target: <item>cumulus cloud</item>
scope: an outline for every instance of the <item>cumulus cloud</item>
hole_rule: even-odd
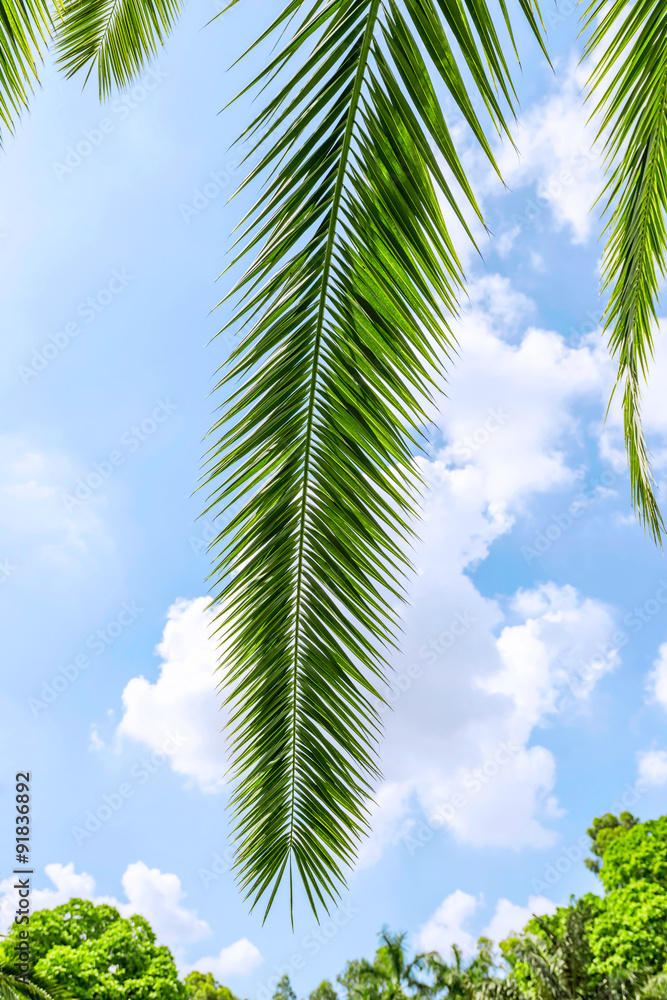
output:
[[[11,555],[16,563],[16,572],[43,575],[46,564],[52,572],[78,574],[108,558],[112,552],[112,545],[101,511],[101,504],[94,501],[79,504],[77,511],[68,511],[63,501],[63,492],[81,471],[69,456],[53,448],[39,445],[22,434],[0,434],[0,552]]]
[[[155,650],[161,659],[158,678],[153,684],[142,675],[131,679],[122,693],[124,713],[117,729],[119,739],[129,738],[146,744],[154,750],[162,749],[165,731],[176,729],[183,737],[182,745],[170,755],[170,764],[174,771],[191,779],[205,792],[215,792],[222,789],[227,768],[224,751],[224,738],[221,732],[226,717],[220,710],[220,700],[215,673],[218,661],[215,642],[211,638],[211,616],[206,610],[209,600],[201,597],[190,601],[178,600],[170,608],[162,640]]]
[[[503,898],[498,900],[495,912],[490,922],[482,931],[483,936],[490,938],[496,944],[507,937],[512,933],[521,931],[531,917],[555,913],[556,905],[546,897],[540,896],[530,896],[526,906],[521,906]]]
[[[431,918],[416,932],[415,947],[420,951],[437,951],[446,959],[449,955],[452,945],[456,944],[466,954],[474,953],[476,940],[472,933],[465,926],[472,919],[481,899],[458,889],[443,900]]]
[[[650,692],[656,701],[667,711],[667,642],[660,646],[657,657],[653,664],[653,671],[649,674],[648,683]]]
[[[209,935],[211,931],[209,925],[198,917],[195,911],[184,908],[181,903],[185,895],[178,876],[148,867],[144,862],[139,861],[128,866],[121,879],[126,897],[126,901],[96,894],[94,877],[84,872],[76,873],[73,862],[68,864],[52,863],[45,866],[45,872],[53,886],[32,891],[32,910],[52,909],[75,897],[86,899],[96,904],[106,903],[113,906],[126,918],[138,913],[145,917],[154,929],[158,942],[175,948]],[[13,876],[0,882],[0,920],[4,933],[11,923],[18,899]]]
[[[584,107],[582,90],[585,75],[574,61],[555,77],[551,93],[544,99],[530,106],[521,118],[513,136],[519,154],[507,142],[498,150],[497,159],[504,180],[512,190],[530,185],[535,190],[524,210],[527,217],[533,219],[536,213],[549,212],[558,229],[569,228],[572,243],[582,244],[591,236],[595,215],[591,210],[603,187],[601,152],[595,145],[597,126],[595,120],[590,120],[590,108]],[[515,224],[500,236],[506,247],[519,235]],[[495,191],[498,183],[488,174],[488,185]]]
[[[446,960],[453,945],[457,945],[467,957],[475,953],[477,937],[469,930],[473,918],[484,902],[483,896],[474,896],[459,889],[446,897],[429,920],[420,928],[415,937],[415,948],[420,951],[438,951]],[[489,938],[496,944],[514,931],[520,931],[532,916],[556,912],[555,904],[545,897],[529,897],[526,907],[516,904],[504,898],[499,899],[489,924],[481,931],[481,935]]]
[[[263,962],[263,958],[258,948],[245,937],[227,947],[223,947],[217,956],[206,956],[200,959],[191,966],[187,966],[186,971],[196,970],[204,973],[211,972],[216,979],[224,981],[231,976],[243,976],[248,974]]]
[[[444,825],[460,840],[469,844],[542,848],[556,842],[552,823],[561,813],[555,794],[556,762],[551,752],[538,744],[539,728],[557,721],[562,711],[585,703],[596,683],[619,663],[619,652],[609,644],[614,627],[612,610],[566,585],[544,584],[518,592],[504,604],[481,595],[469,573],[542,493],[578,489],[582,472],[571,464],[571,445],[580,435],[575,406],[598,397],[606,372],[594,345],[568,346],[557,333],[531,326],[532,303],[496,274],[473,284],[458,332],[461,351],[446,403],[432,415],[439,432],[432,454],[422,463],[428,485],[410,604],[404,620],[403,657],[395,659],[394,711],[387,715],[382,766],[392,793],[377,811],[375,836],[364,857],[370,859],[399,836],[410,849]]]
[[[637,756],[638,770],[638,784],[646,788],[655,787],[660,787],[667,783],[667,751],[661,750],[651,750],[649,751],[639,752]]]
[[[518,849],[547,847],[557,840],[552,824],[562,812],[555,794],[556,764],[553,754],[539,743],[539,730],[576,704],[583,705],[600,679],[617,665],[620,653],[609,644],[614,624],[611,609],[565,585],[541,584],[501,601],[483,596],[469,573],[542,494],[576,490],[583,471],[572,464],[572,444],[583,438],[576,407],[600,399],[609,374],[601,345],[590,341],[571,348],[558,333],[533,326],[534,304],[497,274],[474,282],[457,331],[461,348],[448,399],[430,414],[436,427],[433,450],[421,463],[428,483],[410,605],[404,619],[403,655],[393,661],[397,671],[383,749],[384,782],[377,791],[373,836],[362,848],[361,864],[374,864],[387,846],[400,841],[410,845],[444,825],[461,842]],[[190,736],[182,751],[171,756],[171,766],[210,792],[221,788],[225,766],[214,674],[216,656],[204,597],[173,605],[158,652],[162,660],[157,681],[136,676],[123,691],[124,714],[117,733],[156,746],[170,726]]]

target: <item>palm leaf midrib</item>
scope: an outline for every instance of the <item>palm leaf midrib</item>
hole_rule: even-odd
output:
[[[646,192],[646,197],[638,197],[634,213],[640,217],[639,228],[636,241],[636,249],[629,271],[627,282],[629,286],[630,305],[627,312],[626,327],[631,333],[632,341],[626,350],[627,363],[634,378],[637,374],[636,361],[630,359],[636,358],[634,347],[637,315],[641,293],[640,283],[647,248],[646,231],[649,213],[649,204],[654,185],[654,178],[657,162],[656,151],[658,147],[657,134],[664,125],[664,118],[667,111],[667,66],[664,71],[661,86],[662,91],[656,116],[656,125],[651,131],[651,139],[645,154],[645,162],[642,172],[641,186]]]
[[[302,498],[298,521],[299,543],[296,572],[295,626],[294,643],[291,725],[292,731],[291,747],[289,840],[290,852],[294,842],[296,798],[297,785],[296,774],[298,752],[299,708],[299,654],[304,568],[304,550],[306,538],[310,471],[320,354],[329,289],[329,279],[338,230],[338,217],[348,166],[349,156],[359,102],[381,0],[371,0],[367,16],[367,22],[359,52],[359,57],[342,145],[330,211],[328,231],[325,247],[317,320],[314,339],[313,368],[309,390],[307,420],[306,424]]]

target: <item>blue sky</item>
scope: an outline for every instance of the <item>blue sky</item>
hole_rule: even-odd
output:
[[[401,655],[394,661],[396,694],[387,727],[375,825],[338,914],[319,931],[303,909],[293,935],[281,900],[265,925],[247,910],[228,871],[225,760],[205,609],[208,524],[196,521],[202,498],[194,492],[214,403],[208,394],[230,343],[212,339],[226,313],[212,310],[228,286],[221,273],[232,227],[252,194],[226,205],[241,170],[231,144],[250,111],[246,100],[218,114],[253,68],[225,71],[267,16],[266,5],[248,0],[206,27],[215,6],[191,2],[164,53],[128,97],[100,107],[94,92],[47,70],[29,116],[5,146],[0,199],[3,410],[0,431],[0,608],[4,654],[1,879],[11,871],[11,779],[22,768],[33,774],[36,903],[53,906],[72,895],[115,899],[123,913],[143,912],[183,968],[211,968],[240,996],[265,1000],[278,969],[290,972],[300,997],[355,955],[371,954],[381,925],[408,931],[416,947],[470,946],[483,929],[497,936],[522,923],[532,909],[545,910],[597,885],[580,860],[583,834],[592,817],[625,802],[644,819],[664,813],[667,778],[667,566],[632,518],[617,411],[602,425],[613,374],[598,332],[599,221],[588,209],[600,190],[599,160],[581,103],[575,15],[566,3],[547,16],[554,73],[522,34],[521,120],[516,135],[521,159],[507,146],[498,152],[510,193],[504,191],[462,133],[457,138],[494,234],[480,260],[466,250],[471,293],[457,329],[461,351],[438,409],[424,471],[429,484]],[[645,410],[659,481],[664,478],[667,453],[667,355],[660,343]],[[7,882],[2,914],[12,906]]]

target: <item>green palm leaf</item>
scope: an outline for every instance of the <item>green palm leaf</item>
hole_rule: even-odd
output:
[[[68,77],[88,66],[87,79],[96,65],[100,97],[107,97],[115,83],[119,88],[128,85],[153,57],[166,38],[180,11],[182,0],[66,0],[63,19],[56,36],[56,50],[59,56],[58,61]]]
[[[72,1000],[72,996],[69,991],[36,974],[32,973],[29,981],[25,981],[16,974],[16,970],[7,963],[0,963],[0,1000]]]
[[[585,54],[599,59],[591,79],[594,94],[600,93],[595,112],[601,114],[609,179],[605,187],[608,240],[603,259],[603,289],[611,292],[604,320],[612,355],[618,359],[617,386],[622,383],[625,439],[630,469],[632,500],[644,525],[656,542],[660,542],[665,528],[657,501],[640,415],[641,385],[653,353],[653,329],[656,319],[659,278],[665,275],[667,184],[667,6],[654,0],[594,0],[587,12],[588,26],[600,19],[587,44]]]
[[[0,120],[11,132],[22,112],[27,108],[33,82],[37,81],[37,68],[50,33],[51,23],[48,0],[0,0]]]
[[[506,132],[505,114],[514,93],[494,20],[485,0],[407,0],[401,7],[393,0],[292,0],[261,38],[292,30],[254,82],[273,93],[241,139],[256,141],[261,160],[244,183],[262,177],[265,185],[240,237],[239,257],[255,255],[233,293],[238,304],[232,323],[244,332],[216,387],[229,393],[212,432],[219,436],[209,453],[210,511],[242,503],[219,539],[213,576],[229,701],[233,707],[229,738],[236,784],[233,800],[239,882],[254,905],[266,892],[269,909],[284,874],[299,876],[314,910],[336,898],[368,822],[368,800],[377,775],[376,748],[386,652],[394,643],[421,483],[414,460],[426,419],[425,402],[437,391],[442,363],[454,347],[448,325],[464,278],[442,212],[443,201],[464,226],[462,203],[480,213],[451,139],[434,81],[447,90],[490,160],[492,154],[463,77],[470,79],[497,131]],[[520,4],[537,38],[540,26],[528,0]],[[504,0],[499,1],[503,20],[510,26]]]

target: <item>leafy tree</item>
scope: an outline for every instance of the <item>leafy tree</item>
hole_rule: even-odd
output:
[[[279,981],[273,995],[273,1000],[296,1000],[296,995],[293,989],[288,975],[284,974]]]
[[[584,860],[585,865],[597,875],[600,870],[601,859],[607,846],[613,840],[622,835],[639,822],[632,814],[626,811],[621,813],[618,818],[613,813],[608,813],[601,817],[596,817],[593,821],[593,825],[587,831],[592,841],[591,850],[597,859],[588,858]]]
[[[420,484],[414,460],[426,420],[425,401],[436,392],[454,346],[450,325],[465,278],[440,205],[444,202],[469,234],[464,211],[482,218],[452,138],[441,89],[495,169],[488,133],[506,136],[516,103],[509,58],[515,54],[512,19],[504,0],[493,10],[486,0],[312,0],[287,0],[259,41],[281,40],[254,82],[267,101],[242,136],[256,144],[259,161],[247,178],[264,182],[263,191],[243,226],[236,260],[255,254],[236,288],[234,326],[243,335],[216,387],[227,392],[208,458],[209,511],[237,509],[215,546],[214,591],[229,662],[225,664],[230,697],[239,880],[254,905],[266,892],[269,910],[284,874],[300,876],[313,909],[338,894],[368,820],[368,800],[377,771],[378,699],[383,691],[386,652],[395,641]],[[667,183],[667,6],[660,0],[593,0],[586,13],[592,104],[601,116],[609,176],[606,192],[607,244],[603,259],[603,288],[609,297],[604,323],[622,392],[632,500],[648,532],[658,541],[664,532],[640,420],[640,391],[652,352],[660,274],[665,270]],[[101,95],[128,83],[153,55],[179,14],[180,0],[64,0],[55,27],[55,51],[66,74],[96,70]],[[52,28],[46,0],[3,0],[0,4],[0,117],[10,128],[28,101],[30,82]],[[544,48],[540,13],[534,0],[518,0],[519,17]],[[500,42],[496,21],[508,29],[509,45]]]
[[[308,1000],[338,1000],[338,995],[335,989],[329,980],[323,980],[309,995]]]
[[[432,993],[435,997],[460,998],[464,1000],[475,1000],[481,988],[489,979],[494,963],[492,952],[492,941],[483,937],[478,940],[478,949],[476,954],[470,961],[466,962],[460,947],[455,944],[452,946],[453,962],[447,963],[438,952],[432,952],[426,955],[425,960],[426,967],[432,975]]]
[[[561,907],[551,916],[536,916],[529,921],[522,934],[508,939],[500,944],[501,951],[510,968],[512,982],[523,995],[541,1000],[573,1000],[595,995],[599,982],[591,977],[592,954],[588,936],[590,927],[603,904],[597,896],[589,895],[567,907]]]
[[[655,820],[650,820],[633,825],[623,837],[613,838],[604,852],[604,863],[600,869],[599,875],[607,892],[639,880],[646,880],[656,884],[667,890],[667,815]]]
[[[419,954],[408,960],[406,945],[406,934],[393,934],[384,927],[379,936],[381,943],[371,963],[364,959],[349,962],[345,970],[338,980],[345,989],[348,1000],[409,1000],[416,997],[427,997],[430,992],[430,987],[423,974],[427,967],[425,955]]]
[[[155,935],[144,917],[121,918],[117,910],[105,904],[97,906],[86,900],[74,899],[52,910],[36,911],[30,919],[31,978],[38,983],[42,979],[87,1000],[185,1000],[186,988],[178,978],[172,956],[167,948],[155,945]],[[0,961],[11,962],[16,948],[17,925],[13,925],[7,937],[0,945]]]
[[[236,1000],[229,988],[218,983],[211,972],[205,974],[195,970],[188,974],[185,978],[184,982],[186,987],[188,1000]]]

